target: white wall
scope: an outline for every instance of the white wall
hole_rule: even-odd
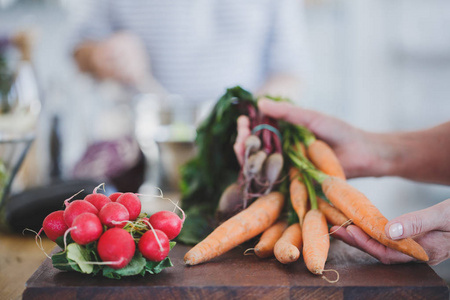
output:
[[[450,105],[450,35],[446,29],[450,24],[450,14],[449,3],[443,0],[423,1],[359,1],[340,0],[336,1],[308,1],[308,23],[315,70],[312,85],[304,100],[304,105],[339,117],[357,126],[374,131],[413,130],[430,126],[449,120]],[[380,179],[366,178],[352,181],[372,199],[389,218],[441,201],[449,197],[450,187],[419,184],[396,178],[384,178]]]

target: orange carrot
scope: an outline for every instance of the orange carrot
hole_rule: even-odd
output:
[[[325,263],[327,259],[330,245],[327,223],[325,217],[321,211],[317,209],[313,209],[308,211],[305,217],[302,233],[304,242],[303,253],[304,260],[308,270],[314,274],[323,274]]]
[[[258,257],[263,258],[271,257],[274,253],[274,246],[283,233],[287,227],[287,222],[284,220],[280,220],[263,232],[258,243],[254,248],[254,252]]]
[[[301,180],[302,176],[297,170],[296,168],[292,167],[289,172],[291,181],[290,184],[290,196],[292,207],[297,214],[301,226],[303,224],[303,220],[307,210],[308,200],[308,194],[307,189],[305,183]]]
[[[284,198],[282,194],[278,192],[272,192],[257,199],[249,206],[217,227],[214,231],[185,254],[184,260],[187,265],[196,265],[210,260],[228,251],[238,245],[258,235],[271,226],[278,218],[283,207],[284,202]]]
[[[333,176],[316,176],[321,183],[323,191],[329,200],[367,234],[382,244],[388,247],[399,251],[422,261],[428,261],[428,256],[422,247],[416,242],[410,238],[398,240],[392,240],[387,237],[385,233],[385,227],[388,221],[376,207],[371,202],[367,197],[355,188],[350,185],[344,180],[334,177]]]
[[[351,222],[342,212],[335,207],[331,205],[326,201],[323,199],[319,197],[317,197],[317,202],[319,210],[324,214],[327,221],[329,223],[332,225],[347,227]]]
[[[277,260],[282,263],[285,264],[291,263],[297,260],[300,256],[300,252],[302,245],[302,231],[299,223],[294,223],[287,228],[279,239],[276,243],[274,247],[274,254]]]
[[[301,175],[298,169],[294,167],[290,167],[289,172],[289,177],[290,181],[291,181],[297,178]]]
[[[346,179],[345,174],[341,165],[333,149],[327,144],[323,140],[314,139],[311,143],[307,145],[307,153],[308,157],[313,164],[320,170],[326,174],[344,179]]]

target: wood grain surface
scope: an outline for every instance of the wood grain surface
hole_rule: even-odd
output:
[[[9,234],[0,232],[0,299],[4,299],[13,300],[20,299],[25,288],[25,282],[36,270],[46,258],[45,254],[40,250],[35,241],[35,235],[30,232],[26,232],[22,235],[18,234]],[[45,238],[42,241],[42,246],[48,254],[56,246],[53,242]]]
[[[248,245],[242,245],[223,255],[204,264],[189,267],[184,265],[183,257],[190,247],[177,244],[170,254],[174,267],[169,268],[156,275],[134,276],[117,280],[71,272],[63,272],[52,267],[50,260],[45,260],[27,282],[22,299],[150,299],[329,299],[449,299],[449,291],[444,281],[426,264],[418,263],[395,265],[382,265],[370,256],[339,241],[333,241],[326,268],[338,270],[340,277],[337,283],[329,283],[320,277],[310,274],[302,261],[287,265],[282,265],[273,258],[260,259],[252,255],[242,255]],[[333,271],[326,275],[331,279],[335,279]]]

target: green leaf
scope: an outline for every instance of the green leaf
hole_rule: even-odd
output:
[[[146,260],[139,251],[136,251],[136,252],[129,264],[123,268],[119,269],[114,269],[110,267],[107,266],[103,268],[103,273],[102,271],[103,276],[114,279],[119,279],[123,276],[131,276],[141,274],[144,269],[146,265]]]
[[[170,241],[169,244],[170,250],[171,250],[175,247],[176,243],[175,241]]]
[[[76,272],[76,269],[75,269],[71,266],[76,264],[73,262],[69,262],[69,260],[67,258],[67,252],[65,251],[60,251],[60,252],[53,254],[51,258],[52,259],[52,263],[55,268],[65,271],[71,271],[75,270]]]
[[[186,218],[181,231],[176,240],[182,243],[187,244],[195,244],[199,242],[205,238],[213,228],[208,221],[207,213],[205,213],[205,209],[202,209],[200,205],[198,206],[194,206],[189,209],[185,212],[187,217]]]
[[[252,94],[238,86],[226,90],[225,94],[220,98],[209,115],[200,125],[197,129],[196,143],[197,149],[197,155],[181,167],[181,180],[182,208],[187,211],[194,207],[201,206],[201,222],[204,228],[212,229],[207,223],[213,217],[221,195],[227,186],[236,181],[239,173],[240,167],[233,150],[233,146],[237,133],[236,122],[238,117],[243,114],[248,114],[249,109],[256,109],[256,99],[253,98]],[[189,224],[184,223],[184,228],[188,228],[177,240],[185,242],[198,240],[200,236],[204,236],[204,232],[196,233],[195,228],[191,229]]]
[[[66,248],[65,247],[64,242],[64,236],[61,236],[57,238],[56,241],[55,241],[58,246],[62,249]],[[74,243],[73,238],[72,240],[71,236],[69,232],[66,237],[66,243],[67,245],[71,243]]]
[[[83,273],[89,274],[93,273],[94,267],[91,261],[90,251],[88,250],[84,247],[75,243],[72,243],[67,246],[67,257],[69,261],[71,260],[76,263],[79,267],[80,271]]]
[[[159,262],[157,262],[147,261],[145,268],[146,272],[150,273],[151,274],[156,274],[160,273],[163,269],[170,267],[174,266],[173,265],[169,257],[166,257],[166,258]]]

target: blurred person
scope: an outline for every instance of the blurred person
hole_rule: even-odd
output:
[[[305,126],[311,130],[317,137],[325,141],[333,148],[345,171],[346,177],[350,178],[374,176],[396,176],[415,181],[450,185],[450,157],[448,153],[450,146],[450,121],[431,128],[410,132],[375,133],[362,130],[336,118],[314,111],[301,108],[285,102],[278,102],[262,99],[258,103],[259,110],[268,116],[295,124]],[[429,265],[436,265],[450,257],[450,198],[431,207],[402,215],[388,222],[385,228],[386,235],[393,240],[412,237],[423,247],[429,256]],[[367,252],[385,264],[412,262],[413,258],[397,251],[386,247],[370,237],[358,227],[353,224],[345,228],[334,227],[330,229],[334,236],[355,247]],[[242,162],[244,154],[244,140],[250,135],[249,122],[247,116],[241,116],[238,120],[238,134],[234,148],[239,161]]]
[[[214,100],[228,87],[239,85],[256,94],[267,93],[299,99],[301,82],[304,76],[308,61],[305,48],[302,4],[301,0],[221,1],[215,0],[177,1],[173,2],[149,1],[134,2],[102,0],[88,3],[91,6],[77,33],[74,55],[80,69],[100,79],[111,78],[142,91],[181,95],[187,102],[200,103]]]
[[[154,94],[158,100],[152,107],[158,119],[161,125],[172,125],[169,138],[182,138],[191,140],[195,130],[185,131],[200,121],[218,98],[227,88],[238,85],[257,94],[263,95],[267,93],[296,99],[300,98],[300,89],[308,64],[304,33],[302,0],[221,1],[217,0],[173,1],[117,1],[101,0],[93,2],[85,2],[88,9],[75,34],[73,45],[73,53],[80,70],[103,82],[114,81],[136,93]],[[77,177],[84,177],[96,173],[109,173],[112,162],[121,161],[113,157],[109,160],[96,149],[97,157],[92,158],[88,150],[81,161],[76,164],[75,171]],[[122,172],[124,165],[118,170],[114,168],[113,173]],[[106,167],[101,169],[94,167],[99,164]],[[146,128],[151,133],[153,128]]]

